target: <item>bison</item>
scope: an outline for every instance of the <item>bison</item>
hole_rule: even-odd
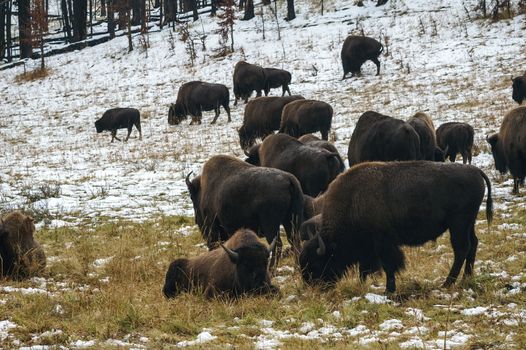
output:
[[[250,101],[245,106],[243,123],[238,132],[240,140],[240,145],[243,150],[247,150],[254,145],[256,139],[261,138],[263,139],[274,131],[279,129],[281,120],[281,113],[286,104],[299,99],[304,99],[302,96],[296,95],[291,96],[275,97],[260,97]]]
[[[338,158],[340,154],[330,152],[326,150],[308,146],[288,135],[284,134],[275,134],[267,137],[262,143],[251,148],[247,155],[246,161],[251,164],[284,170],[294,175],[299,181],[304,194],[311,196],[316,196],[325,190],[330,182],[341,172],[341,164]]]
[[[449,158],[450,162],[455,162],[456,156],[459,152],[462,156],[463,160],[463,165],[467,163],[471,164],[472,158],[472,151],[474,136],[474,130],[469,124],[460,122],[449,122],[441,125],[439,127],[436,131],[437,143],[440,148],[444,150],[445,158]]]
[[[127,142],[132,131],[134,124],[139,132],[139,140],[142,140],[142,136],[140,118],[140,113],[137,109],[131,108],[114,108],[106,111],[101,118],[98,119],[95,123],[97,133],[100,133],[106,130],[111,131],[112,138],[110,142],[114,142],[114,139],[121,141],[116,135],[117,129],[126,128],[128,129],[128,133],[125,139]]]
[[[526,73],[523,74],[525,75],[513,78],[512,79],[512,96],[513,100],[517,102],[520,106],[525,99],[526,101]]]
[[[392,293],[396,291],[395,274],[404,267],[404,255],[399,246],[419,246],[438,237],[449,228],[454,255],[454,262],[443,286],[447,287],[455,282],[465,261],[464,276],[472,275],[478,241],[475,232],[475,222],[487,185],[486,217],[489,225],[492,219],[491,183],[483,171],[473,166],[456,164],[419,161],[406,162],[369,162],[354,166],[338,177],[329,187],[324,196],[320,229],[318,234],[304,244],[299,259],[303,279],[308,283],[333,283],[342,277],[351,265],[359,264],[360,279],[364,281],[368,275],[382,269],[386,272],[386,292]]]
[[[43,250],[37,241],[34,239],[35,227],[33,218],[18,211],[14,211],[3,216],[0,221],[0,257],[1,273],[0,278],[9,277],[16,279],[20,279],[37,274],[45,268],[46,264],[46,258]]]
[[[196,123],[201,124],[202,115],[202,111],[215,111],[215,116],[211,124],[215,123],[220,113],[220,108],[222,105],[228,115],[228,123],[231,119],[229,104],[229,90],[225,85],[208,83],[200,81],[192,81],[183,84],[179,89],[176,102],[170,106],[168,116],[168,123],[171,125],[177,125],[181,123],[183,119],[187,119],[188,114],[192,117],[191,125]]]
[[[288,85],[290,84],[291,80],[291,73],[285,70],[273,68],[264,68],[266,78],[265,89],[264,87],[265,96],[268,96],[269,91],[273,88],[277,88],[282,87],[282,96],[284,96],[287,91],[290,97],[291,93]]]
[[[210,158],[204,165],[201,175],[190,181],[187,175],[186,182],[193,204],[196,223],[199,227],[210,249],[214,247],[217,242],[226,240],[237,230],[241,228],[249,228],[266,238],[269,243],[277,237],[276,254],[273,255],[272,266],[280,257],[282,244],[279,234],[280,223],[284,228],[289,242],[295,250],[299,253],[299,228],[303,220],[303,197],[299,181],[292,175],[282,170],[257,167],[230,156],[220,155]]]
[[[239,98],[243,98],[247,104],[249,98],[253,91],[257,91],[257,97],[261,96],[261,92],[265,90],[266,84],[266,74],[264,68],[257,65],[251,64],[244,61],[239,61],[235,66],[233,77],[233,86],[235,98],[234,106],[236,106]]]
[[[377,75],[380,75],[380,63],[378,59],[383,50],[383,45],[375,39],[364,36],[358,36],[350,35],[345,40],[341,52],[341,57],[344,74],[341,80],[345,79],[347,74],[351,72],[351,77],[360,74],[362,65],[368,60],[371,60],[377,67]]]
[[[361,115],[356,125],[351,137],[348,149],[348,162],[350,166],[366,161],[389,161],[416,160],[420,158],[420,139],[417,133],[411,125],[404,121],[380,114],[373,111],[367,111]]]
[[[333,111],[332,107],[328,104],[324,102],[315,100],[306,100],[304,99],[291,102],[284,107],[282,113],[279,133],[285,133],[297,138],[305,134],[320,131],[323,140],[328,140],[328,134],[330,130],[332,121]]]
[[[253,231],[246,229],[240,229],[233,234],[231,238],[218,248],[204,253],[194,258],[183,258],[177,259],[171,263],[166,274],[163,292],[167,298],[174,298],[180,293],[197,289],[201,289],[207,298],[219,296],[237,297],[243,294],[259,294],[278,293],[278,288],[272,285],[268,268],[269,253],[273,250],[276,240],[268,248],[258,240],[257,236]]]
[[[507,113],[502,122],[499,132],[488,137],[487,140],[491,147],[496,169],[503,174],[509,170],[513,178],[514,183],[513,190],[513,194],[519,194],[519,185],[523,185],[526,175],[526,107],[519,107]]]
[[[338,151],[334,145],[328,141],[322,140],[316,136],[312,134],[306,134],[301,136],[298,140],[308,146],[316,148],[325,149],[332,153],[337,153],[337,158],[340,164],[340,172],[343,172],[345,169],[345,164]]]
[[[412,126],[419,136],[420,142],[420,147],[419,147],[421,159],[425,160],[436,161],[444,161],[444,153],[437,145],[435,130],[435,128],[431,118],[426,114],[422,112],[418,112],[412,117],[407,122]]]

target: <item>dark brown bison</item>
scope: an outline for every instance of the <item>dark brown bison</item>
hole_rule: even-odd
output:
[[[411,125],[404,121],[387,116],[371,111],[367,111],[361,115],[356,125],[350,140],[348,151],[348,162],[350,167],[358,163],[368,161],[394,161],[415,160],[420,159],[420,140],[418,134]]]
[[[222,105],[228,115],[228,122],[231,121],[229,102],[229,93],[228,89],[225,85],[208,83],[199,81],[192,81],[183,84],[179,89],[176,102],[170,106],[168,116],[168,123],[171,125],[177,125],[181,123],[183,119],[187,119],[188,114],[192,117],[191,125],[196,123],[201,124],[202,115],[202,111],[215,111],[215,116],[211,124],[215,123],[220,113],[220,108]]]
[[[351,72],[351,77],[361,73],[361,67],[367,60],[371,60],[377,67],[377,75],[380,75],[380,63],[378,59],[383,50],[383,45],[375,39],[368,37],[350,35],[345,40],[341,52],[341,57],[344,74],[343,75],[342,80],[346,78],[347,73]]]
[[[487,140],[491,147],[496,169],[504,175],[509,169],[514,181],[513,191],[514,195],[519,193],[519,186],[524,184],[526,173],[526,107],[519,107],[507,113],[502,122],[499,133],[491,135]]]
[[[235,98],[234,105],[237,105],[238,98],[243,98],[247,104],[249,98],[253,91],[257,91],[257,97],[261,96],[261,92],[265,90],[266,82],[266,77],[265,70],[260,66],[248,63],[244,61],[239,61],[235,67],[233,77],[233,87]]]
[[[34,238],[35,227],[33,218],[18,211],[15,211],[3,216],[0,221],[0,257],[1,273],[0,278],[9,277],[16,279],[20,279],[37,274],[45,268],[46,264],[46,258],[44,252],[39,244]]]
[[[256,167],[236,158],[224,155],[219,155],[211,158],[203,166],[202,174],[190,182],[187,176],[187,186],[194,206],[195,220],[207,242],[208,248],[214,248],[217,242],[227,240],[235,231],[241,228],[249,228],[266,238],[269,243],[277,237],[276,253],[273,258],[279,259],[282,247],[279,231],[280,223],[284,227],[288,240],[295,250],[299,253],[299,228],[303,220],[303,197],[300,185],[296,178],[287,172],[275,169]]]
[[[177,259],[171,263],[166,274],[163,290],[164,295],[168,298],[176,297],[179,293],[194,290],[202,290],[207,298],[219,296],[237,297],[243,294],[263,294],[279,292],[278,288],[272,285],[268,268],[268,260],[276,242],[275,240],[268,248],[258,240],[257,236],[253,231],[246,229],[240,229],[233,234],[231,238],[219,247],[193,258],[183,258]]]
[[[297,139],[308,146],[314,147],[316,148],[325,149],[330,152],[338,154],[337,158],[340,164],[340,170],[342,173],[345,169],[345,164],[338,151],[334,145],[328,141],[322,140],[316,136],[312,134],[306,134]]]
[[[467,163],[471,164],[472,158],[472,151],[474,136],[474,131],[470,124],[458,122],[449,122],[441,125],[439,127],[436,131],[437,143],[440,149],[444,150],[445,158],[449,158],[451,162],[455,162],[456,156],[459,152],[462,156],[463,160],[463,165]]]
[[[323,140],[328,140],[328,134],[330,130],[332,121],[333,111],[332,107],[328,104],[324,102],[315,100],[306,100],[305,99],[291,102],[284,107],[282,113],[279,133],[285,133],[297,138],[305,134],[320,131]]]
[[[140,118],[140,113],[137,109],[131,108],[114,108],[106,111],[101,118],[100,118],[94,123],[98,134],[106,130],[111,131],[112,138],[111,143],[116,139],[121,141],[116,135],[117,129],[128,128],[128,133],[124,141],[128,141],[134,124],[139,132],[139,139],[142,140],[142,136]]]
[[[292,96],[274,97],[259,97],[248,102],[245,107],[243,124],[238,131],[241,148],[247,150],[254,145],[256,139],[259,138],[263,139],[274,131],[279,129],[281,120],[281,113],[286,104],[299,99],[305,99],[301,96],[297,95]]]
[[[512,79],[512,96],[513,100],[517,102],[518,104],[522,104],[523,101],[526,100],[526,73],[523,74],[525,75],[513,78]]]
[[[449,229],[454,255],[454,261],[444,286],[449,286],[455,282],[465,261],[465,277],[472,274],[478,242],[474,228],[478,212],[487,186],[486,216],[489,225],[492,218],[491,184],[486,175],[478,168],[468,165],[419,161],[406,162],[373,162],[356,165],[338,177],[329,187],[324,196],[322,212],[322,223],[318,234],[304,244],[299,260],[304,280],[308,283],[323,282],[334,282],[343,276],[350,265],[358,264],[361,280],[382,268],[386,274],[386,292],[396,292],[395,274],[404,267],[404,256],[399,246],[420,246],[429,241],[434,240]]]
[[[273,88],[277,88],[282,87],[282,96],[284,96],[287,91],[290,97],[291,93],[290,91],[289,86],[291,80],[291,73],[285,70],[273,68],[264,68],[265,72],[266,80],[265,89],[264,87],[265,96],[268,96],[269,91]]]
[[[330,182],[341,172],[341,165],[337,153],[333,153],[326,150],[308,146],[288,135],[284,134],[274,134],[267,137],[262,143],[251,148],[247,155],[246,161],[251,164],[283,170],[294,175],[299,181],[304,194],[311,196],[316,196],[325,190]]]
[[[436,161],[444,161],[444,153],[437,145],[435,130],[435,128],[431,118],[426,114],[422,112],[418,112],[412,117],[407,122],[412,126],[419,136],[420,142],[420,147],[419,147],[421,159],[425,160]]]

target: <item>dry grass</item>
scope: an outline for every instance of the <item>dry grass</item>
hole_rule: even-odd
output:
[[[43,69],[39,68],[17,75],[14,80],[17,84],[28,82],[41,80],[51,75],[52,71],[52,70],[47,67]]]

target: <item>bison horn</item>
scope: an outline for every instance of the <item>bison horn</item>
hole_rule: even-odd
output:
[[[189,173],[188,173],[185,179],[186,184],[188,188],[191,188],[192,186],[192,184],[189,179],[190,175],[194,172],[192,171]]]
[[[325,244],[322,239],[320,234],[318,233],[317,235],[319,246],[316,252],[320,256],[324,256],[326,253],[326,248]]]
[[[276,246],[277,241],[278,237],[279,236],[276,236],[271,243],[268,248],[269,249],[267,249],[269,253],[273,252]]]
[[[239,259],[239,253],[232,250],[228,248],[221,243],[221,246],[225,251],[228,255],[230,259],[233,263],[237,263]]]
[[[245,149],[243,149],[244,154],[248,157],[250,157],[251,156],[249,152]]]

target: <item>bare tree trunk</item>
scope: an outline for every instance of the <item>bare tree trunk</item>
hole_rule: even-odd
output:
[[[141,4],[140,8],[141,16],[141,32],[144,33],[146,32],[147,28],[147,21],[146,2],[148,0],[140,0]]]
[[[128,43],[128,52],[134,51],[133,50],[133,45],[131,33],[131,10],[130,6],[128,6],[126,12],[127,31]]]
[[[73,41],[76,42],[81,41],[86,39],[87,33],[86,29],[87,15],[87,0],[74,0],[73,3],[73,19],[72,23],[73,31]]]
[[[246,2],[243,20],[249,20],[255,17],[254,10],[254,4],[253,0],[246,0]]]
[[[133,13],[132,20],[132,25],[134,25],[135,26],[140,24],[142,16],[141,15],[141,2],[145,1],[143,0],[131,0],[131,5]]]
[[[90,36],[93,37],[93,0],[89,0],[89,7],[90,25]]]
[[[31,31],[30,5],[30,0],[18,0],[18,9],[19,31],[20,59],[30,58],[32,54]]]
[[[102,17],[106,16],[107,12],[106,11],[106,1],[104,0],[102,0],[100,1],[101,5],[101,15]]]
[[[71,41],[72,36],[71,33],[71,29],[69,15],[68,4],[66,0],[61,0],[61,6],[63,25],[65,34],[68,41]]]
[[[7,10],[8,3],[6,2],[0,4],[0,60],[1,60],[5,57],[6,51],[6,32],[11,29],[6,26],[6,16],[8,11]]]
[[[114,11],[114,5],[113,0],[107,0],[107,19],[108,31],[110,35],[110,39],[115,37],[115,30]]]
[[[11,26],[12,6],[12,0],[8,1],[8,6],[6,16],[6,44],[7,50],[6,54],[8,62],[12,62],[12,39]]]
[[[286,20],[288,21],[292,20],[296,18],[295,11],[294,0],[287,0],[287,15]]]
[[[197,0],[191,0],[192,9],[193,17],[193,21],[197,21],[198,19],[198,15]]]
[[[160,2],[160,6],[159,4],[160,10],[160,21],[159,26],[161,30],[163,27],[163,0],[159,0]]]

